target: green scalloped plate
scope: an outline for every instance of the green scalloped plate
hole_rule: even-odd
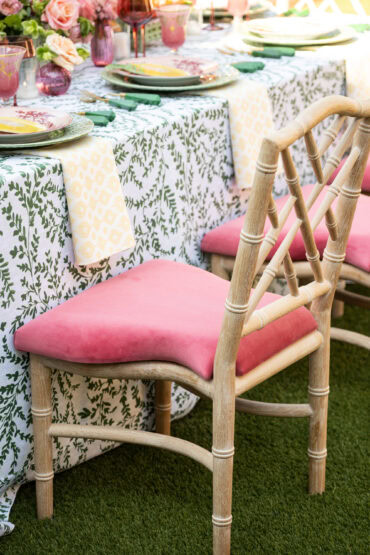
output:
[[[198,91],[211,89],[223,86],[231,83],[238,79],[241,75],[239,71],[230,65],[225,65],[220,67],[220,75],[210,82],[192,85],[174,86],[156,86],[142,85],[124,80],[124,78],[110,72],[106,69],[103,70],[101,74],[104,80],[105,80],[111,84],[122,88],[140,90],[161,92],[164,93]]]
[[[89,134],[95,126],[90,119],[82,116],[74,115],[72,123],[59,132],[55,131],[55,135],[44,140],[37,141],[30,143],[8,143],[10,144],[2,143],[0,145],[0,150],[8,150],[38,148],[52,145],[56,145],[77,140]]]

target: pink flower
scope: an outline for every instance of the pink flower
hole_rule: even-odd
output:
[[[47,22],[51,28],[56,30],[59,29],[67,31],[75,25],[79,16],[79,5],[78,0],[50,0],[46,7],[41,19]]]
[[[117,9],[118,11],[118,0],[94,0],[95,7],[97,19],[101,20],[106,19],[113,20],[118,17]]]
[[[94,0],[79,0],[79,4],[80,6],[79,11],[79,15],[91,21],[95,21],[96,17],[95,3]]]
[[[18,13],[21,9],[23,7],[20,1],[18,0],[0,0],[0,13],[6,16],[12,15]]]
[[[83,58],[79,56],[75,46],[69,38],[63,37],[56,33],[47,36],[45,43],[57,56],[57,57],[53,59],[53,62],[69,71],[73,71],[74,65],[78,65],[83,62]]]

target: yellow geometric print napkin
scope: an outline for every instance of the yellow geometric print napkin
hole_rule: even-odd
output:
[[[134,246],[135,242],[115,162],[111,140],[89,136],[75,143],[29,150],[25,152],[32,155],[43,156],[60,160],[62,167],[72,234],[75,264],[80,265],[85,265],[97,262],[116,253]]]
[[[251,188],[262,139],[271,131],[275,129],[273,122],[271,105],[265,85],[242,79],[220,89],[214,89],[204,94],[225,98],[229,104],[229,117],[235,176],[237,186],[241,189]]]

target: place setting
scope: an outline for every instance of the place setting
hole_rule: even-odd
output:
[[[231,83],[238,79],[240,75],[239,71],[228,64],[221,64],[207,60],[182,56],[176,54],[151,57],[127,59],[106,67],[102,72],[102,76],[108,83],[122,88],[163,92],[182,92],[204,90],[220,87]]]

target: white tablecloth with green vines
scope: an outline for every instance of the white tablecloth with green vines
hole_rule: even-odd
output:
[[[30,406],[30,383],[27,356],[13,349],[13,334],[16,329],[29,320],[95,284],[152,258],[162,257],[206,268],[207,263],[200,250],[202,235],[215,226],[243,213],[247,199],[247,192],[242,192],[233,185],[233,166],[228,121],[228,106],[224,100],[212,97],[175,96],[164,97],[162,107],[142,106],[133,113],[116,110],[116,120],[106,128],[95,128],[93,134],[110,138],[114,144],[117,165],[136,240],[135,248],[88,267],[75,267],[61,165],[58,161],[19,154],[0,154],[0,508],[0,535],[10,532],[13,526],[7,519],[19,484],[32,478],[33,448]],[[58,373],[53,376],[54,420],[104,425],[109,423],[130,428],[151,429],[154,423],[153,383],[141,381],[103,381]],[[271,100],[275,126],[281,127],[319,97],[344,92],[344,63],[336,61],[319,61],[285,57],[280,60],[266,60],[266,69],[241,78],[265,83]],[[49,106],[73,112],[87,109],[79,100],[79,90],[87,89],[99,94],[106,94],[110,88],[99,78],[100,70],[88,64],[75,74],[70,91],[62,97],[37,99],[26,104]],[[61,471],[99,454],[113,446],[104,442],[60,438],[55,443],[55,471]],[[176,386],[173,390],[173,418],[182,417],[193,408],[197,398]],[[294,158],[300,161],[305,183],[314,178],[301,146],[294,151]],[[200,54],[190,41],[183,50],[184,54]],[[284,181],[276,180],[275,194],[285,193]],[[219,54],[209,51],[201,54],[231,62]]]

